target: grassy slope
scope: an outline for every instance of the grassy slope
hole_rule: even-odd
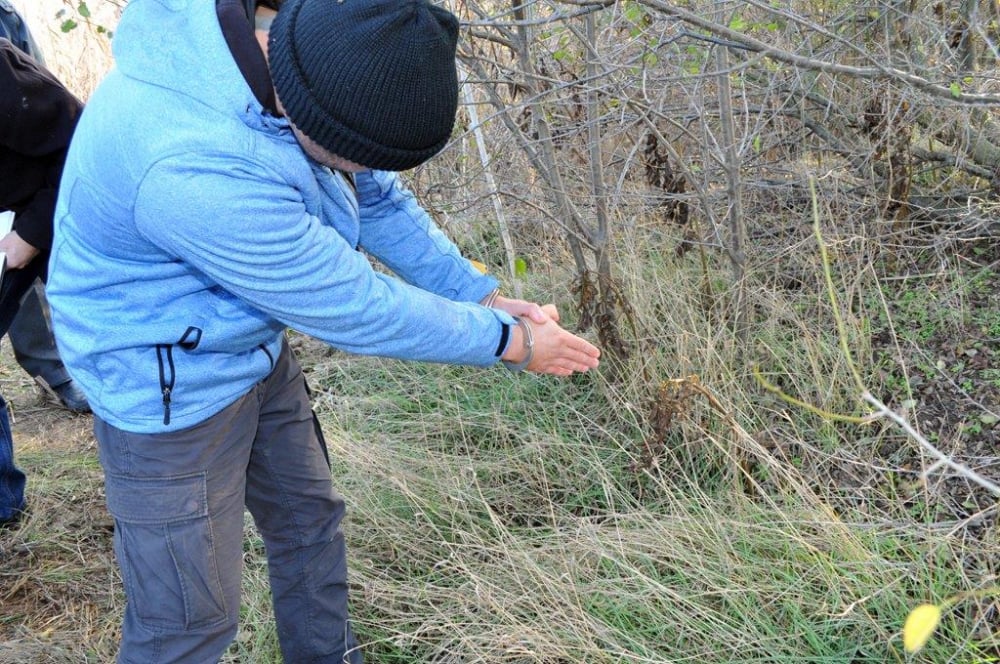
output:
[[[593,375],[565,381],[483,370],[414,365],[343,356],[297,336],[296,345],[308,368],[335,465],[334,476],[352,511],[347,524],[357,629],[372,662],[811,662],[902,661],[897,632],[911,605],[986,586],[997,572],[996,505],[985,500],[964,519],[944,518],[941,504],[956,499],[940,479],[915,484],[920,462],[912,444],[888,426],[830,425],[759,390],[746,368],[736,366],[729,336],[699,313],[697,279],[681,270],[643,306],[660,320],[640,367],[651,377],[613,386]],[[0,589],[5,608],[0,655],[1,661],[103,661],[112,655],[121,597],[109,550],[110,530],[87,420],[40,407],[32,386],[5,357],[3,389],[15,406],[19,460],[32,477],[33,514],[21,530],[0,537],[5,562]],[[831,328],[794,314],[796,302],[775,302],[773,294],[760,298],[776,307],[754,337],[759,360],[773,359],[772,376],[786,377],[784,388],[838,413],[859,407]],[[951,611],[921,661],[983,661],[996,651],[995,611],[988,600],[969,600]],[[261,546],[248,524],[244,624],[227,661],[277,662]],[[656,438],[649,397],[675,414]],[[657,380],[685,376],[697,370],[701,381],[659,384]],[[893,441],[897,466],[877,452]]]

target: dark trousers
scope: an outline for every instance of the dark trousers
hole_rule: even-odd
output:
[[[16,361],[30,376],[43,379],[51,388],[65,383],[71,379],[58,352],[52,328],[44,286],[40,280],[36,280],[21,299],[20,308],[7,332]]]
[[[25,474],[14,465],[13,441],[6,402],[0,396],[0,522],[14,519],[25,506],[24,492],[26,481]],[[35,259],[24,270],[11,270],[4,274],[0,290],[0,336],[6,333],[19,309],[21,297],[44,272],[46,262]]]
[[[25,506],[24,492],[26,480],[25,474],[14,465],[12,438],[7,404],[0,396],[0,523],[15,519]]]
[[[340,525],[345,510],[343,499],[333,491],[325,445],[309,403],[305,381],[297,362],[286,344],[271,375],[218,414],[187,430],[160,434],[131,434],[95,418],[95,431],[105,475],[108,508],[115,520],[114,544],[127,598],[119,661],[140,664],[217,662],[237,632],[243,552],[244,506],[249,509],[265,543],[278,634],[284,662],[360,663],[362,659],[348,619],[346,553]]]
[[[5,271],[0,284],[0,336],[7,333],[20,309],[22,299],[39,278],[44,281],[47,275],[47,254],[35,258],[24,268]]]

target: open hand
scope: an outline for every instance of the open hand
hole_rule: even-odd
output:
[[[557,319],[550,315],[556,311],[551,304],[540,308],[548,319],[542,323],[536,323],[524,316],[524,323],[531,326],[534,344],[532,358],[526,368],[528,371],[566,377],[576,372],[585,372],[599,365],[600,350],[584,339],[567,331],[558,324]],[[513,337],[502,359],[519,363],[525,359],[527,352],[524,341],[524,332],[520,325],[512,328]]]

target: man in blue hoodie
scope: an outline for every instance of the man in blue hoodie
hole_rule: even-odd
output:
[[[395,174],[431,159],[449,140],[457,108],[456,17],[424,0],[285,0],[278,11],[243,0],[130,0],[115,33],[113,69],[88,101],[69,153],[57,207],[49,293],[60,350],[69,369],[90,399],[127,602],[119,660],[123,662],[215,662],[238,630],[244,505],[249,509],[266,544],[279,641],[286,662],[361,662],[348,618],[346,557],[340,526],[345,506],[332,487],[325,446],[310,406],[302,373],[285,340],[285,328],[295,328],[344,351],[413,360],[487,366],[503,361],[510,368],[564,376],[598,366],[598,348],[559,327],[555,308],[498,296],[496,279],[480,273],[437,228]],[[372,269],[372,255],[397,276]]]

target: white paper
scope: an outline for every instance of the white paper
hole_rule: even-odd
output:
[[[6,236],[12,229],[15,215],[13,211],[6,211],[0,212],[0,238]],[[2,283],[2,279],[6,269],[6,253],[0,250],[0,283]]]
[[[0,211],[0,239],[12,230],[15,215],[13,211]]]

